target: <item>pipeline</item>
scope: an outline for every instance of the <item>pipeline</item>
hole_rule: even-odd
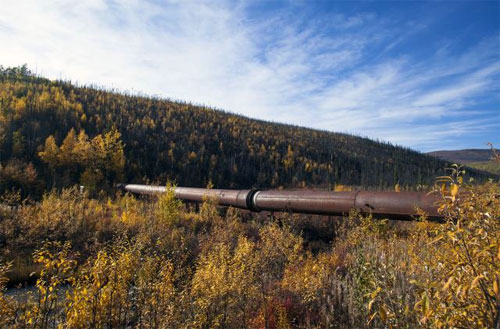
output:
[[[364,214],[370,214],[375,218],[384,218],[398,220],[413,220],[417,215],[417,207],[427,213],[429,220],[443,221],[443,215],[438,212],[436,204],[440,197],[436,195],[419,192],[377,192],[367,191],[341,192],[314,190],[270,190],[250,189],[242,190],[212,189],[181,187],[174,187],[175,197],[183,201],[196,202],[202,202],[208,199],[214,199],[219,205],[230,206],[257,212],[261,211],[301,213],[306,214],[340,216],[348,214],[351,209],[357,209]],[[166,192],[166,187],[134,184],[118,184],[117,188],[130,193],[155,195]]]

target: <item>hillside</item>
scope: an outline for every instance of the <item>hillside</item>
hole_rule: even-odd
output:
[[[429,152],[427,154],[434,156],[443,160],[453,162],[453,163],[468,164],[476,162],[483,162],[490,161],[492,157],[492,151],[489,149],[464,149],[462,150],[445,150]]]
[[[476,162],[472,163],[468,163],[467,166],[476,169],[486,171],[492,173],[496,175],[500,175],[500,163],[496,161],[490,160],[491,161]]]
[[[24,194],[38,195],[46,189],[82,183],[90,186],[110,189],[116,181],[138,182],[174,180],[177,184],[187,186],[205,186],[211,181],[215,187],[235,188],[293,186],[331,186],[335,184],[360,185],[378,188],[432,183],[435,177],[444,173],[447,162],[409,149],[354,136],[255,120],[242,116],[180,102],[164,99],[123,94],[89,86],[77,86],[67,81],[53,81],[35,76],[25,67],[0,69],[0,192],[13,187],[22,189]],[[484,173],[472,171],[471,175],[481,180],[488,176]]]
[[[483,171],[491,173],[495,175],[500,175],[500,164],[496,161],[492,160],[493,154],[491,149],[465,149],[461,150],[452,150],[428,152],[427,154],[438,158],[443,160],[448,161],[455,163],[465,164],[468,168],[472,168]]]

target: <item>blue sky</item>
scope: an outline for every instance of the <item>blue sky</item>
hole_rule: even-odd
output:
[[[484,148],[487,141],[500,145],[500,1],[416,1],[319,1],[161,1],[129,0],[113,1],[99,0],[77,1],[0,0],[0,65],[9,66],[25,64],[46,77],[68,79],[83,84],[91,83],[130,92],[161,96],[203,104],[256,118],[339,132],[345,132],[386,141],[424,151],[443,149]]]

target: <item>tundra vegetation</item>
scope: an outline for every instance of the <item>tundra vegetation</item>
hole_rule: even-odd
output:
[[[500,213],[499,184],[491,182],[473,186],[463,183],[457,167],[454,175],[442,178],[438,192],[442,195],[440,209],[447,216],[444,224],[428,222],[424,214],[416,221],[402,225],[361,216],[354,212],[342,219],[284,214],[271,217],[251,215],[232,208],[220,209],[214,200],[208,200],[196,210],[184,205],[174,198],[172,189],[155,199],[138,199],[127,194],[98,199],[90,198],[75,188],[45,194],[41,202],[21,205],[16,210],[2,209],[0,225],[1,262],[0,269],[0,327],[19,328],[375,328],[491,328],[498,323],[500,300]],[[25,279],[14,276],[28,268],[32,269],[37,289],[21,300],[5,293],[6,284]]]

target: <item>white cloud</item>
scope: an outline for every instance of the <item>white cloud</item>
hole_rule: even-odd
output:
[[[407,56],[387,59],[381,56],[401,42],[397,31],[388,30],[370,13],[349,16],[337,14],[326,21],[308,22],[284,13],[265,20],[247,16],[244,3],[175,1],[113,1],[97,0],[76,2],[72,1],[4,1],[0,0],[2,11],[0,19],[0,65],[11,66],[27,63],[29,67],[50,78],[66,78],[83,83],[92,83],[122,90],[131,90],[204,104],[262,119],[290,123],[334,131],[350,132],[422,149],[432,148],[437,143],[451,143],[453,136],[476,129],[483,122],[462,123],[460,117],[472,111],[463,108],[474,104],[474,99],[484,90],[498,85],[498,40],[486,40],[458,57],[451,57],[445,46],[433,56],[416,62]],[[449,117],[445,132],[433,133],[435,127],[424,120],[431,118],[437,120],[445,115]],[[375,44],[384,46],[376,61],[370,52]],[[335,28],[336,33],[323,33],[325,25]]]

